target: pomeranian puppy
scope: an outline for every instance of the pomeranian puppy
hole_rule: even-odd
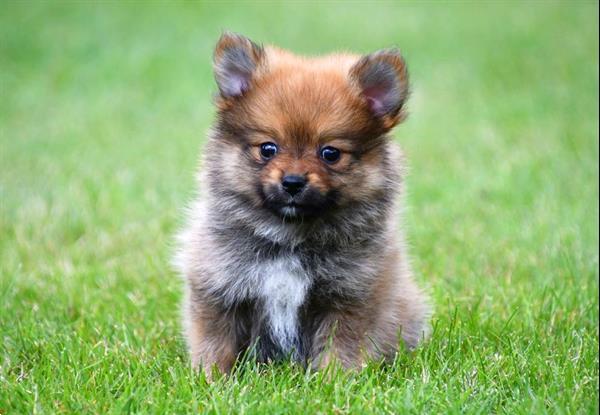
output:
[[[392,358],[402,343],[411,350],[427,335],[429,310],[427,298],[413,281],[403,237],[396,232],[396,220],[400,213],[397,200],[402,188],[402,157],[387,134],[402,120],[409,87],[406,64],[397,49],[386,49],[367,55],[335,54],[315,58],[301,57],[275,47],[263,47],[240,35],[225,33],[218,42],[214,53],[214,70],[219,92],[216,98],[217,118],[205,148],[199,196],[190,208],[187,222],[179,237],[179,248],[176,262],[187,283],[183,323],[193,366],[203,368],[209,377],[214,367],[224,373],[230,371],[238,356],[249,350],[260,362],[285,358],[320,367],[335,361],[349,368],[362,367],[368,359]]]

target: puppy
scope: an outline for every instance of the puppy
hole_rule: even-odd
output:
[[[185,279],[184,327],[193,366],[203,368],[209,377],[214,367],[228,373],[238,357],[249,349],[260,362],[287,358],[320,368],[334,361],[346,367],[362,367],[367,359],[393,358],[401,342],[411,350],[428,334],[429,301],[413,281],[403,237],[396,232],[396,219],[400,213],[397,200],[402,187],[402,157],[387,134],[404,118],[404,106],[409,91],[406,64],[397,49],[384,50],[364,56],[337,54],[315,58],[301,57],[274,47],[262,47],[242,36],[226,33],[218,41],[214,55],[214,70],[219,92],[216,98],[217,118],[205,148],[200,184],[202,192],[190,208],[186,224],[179,236],[178,266]]]

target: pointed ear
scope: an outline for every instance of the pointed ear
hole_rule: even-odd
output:
[[[261,63],[264,59],[264,52],[263,48],[244,36],[227,32],[222,35],[217,43],[214,54],[214,69],[216,81],[219,88],[220,93],[223,98],[228,98],[237,97],[243,95],[251,86],[253,75]]]
[[[402,116],[401,110],[408,96],[408,74],[404,60],[397,49],[386,49],[362,57],[350,70],[350,79],[359,87],[362,96],[366,101],[370,110],[375,117],[383,119],[392,126],[401,120]]]

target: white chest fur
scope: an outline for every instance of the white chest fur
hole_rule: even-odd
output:
[[[301,265],[296,258],[287,258],[270,261],[262,266],[258,292],[265,306],[265,310],[273,339],[285,353],[291,352],[298,339],[298,315],[299,309],[305,299],[308,288],[310,284],[310,280],[303,270]]]

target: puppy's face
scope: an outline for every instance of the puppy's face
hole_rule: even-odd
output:
[[[214,145],[221,148],[219,180],[232,192],[240,195],[252,205],[266,209],[283,218],[304,220],[359,201],[366,201],[385,190],[386,174],[384,145],[386,141],[385,134],[403,118],[402,108],[407,94],[407,75],[404,62],[397,51],[388,50],[361,57],[341,54],[312,59],[299,57],[275,48],[263,48],[238,35],[226,34],[219,40],[215,53],[215,73],[220,93],[217,99],[219,118]]]

